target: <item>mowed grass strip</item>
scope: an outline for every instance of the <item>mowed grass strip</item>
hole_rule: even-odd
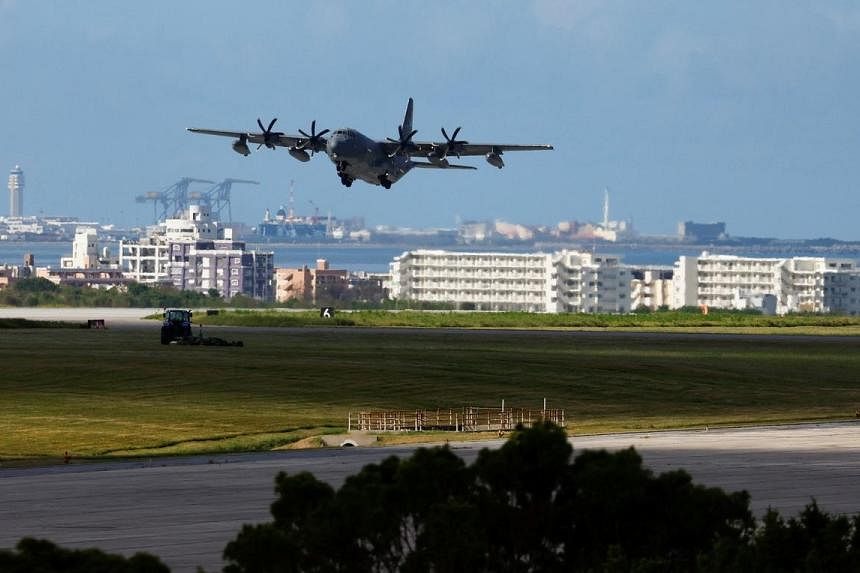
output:
[[[422,330],[308,329],[296,330],[211,328],[207,334],[245,341],[245,348],[163,346],[158,343],[158,322],[150,330],[17,330],[0,338],[0,356],[6,369],[0,380],[0,454],[3,458],[60,457],[66,450],[77,456],[116,456],[261,450],[277,448],[306,437],[345,429],[348,412],[364,409],[405,409],[500,405],[540,408],[544,397],[552,407],[565,408],[573,433],[848,418],[860,407],[860,338],[697,337],[605,334],[598,336],[561,332]]]
[[[802,315],[768,316],[752,313],[715,310],[707,314],[685,311],[623,314],[493,312],[371,311],[336,311],[334,318],[321,318],[317,311],[251,310],[220,310],[217,314],[209,315],[200,311],[195,313],[194,322],[214,325],[282,327],[330,326],[461,328],[622,328],[628,329],[671,328],[767,329],[787,332],[799,329],[810,333],[814,328],[825,334],[831,328],[842,334],[860,334],[860,317],[832,315]]]

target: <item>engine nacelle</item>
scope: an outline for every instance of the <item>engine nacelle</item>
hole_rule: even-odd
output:
[[[449,165],[448,161],[446,156],[439,154],[437,150],[432,152],[428,153],[427,158],[429,162],[435,165],[442,167],[448,167]]]
[[[488,163],[500,169],[505,165],[501,157],[500,153],[491,152],[486,155],[486,159]]]
[[[288,151],[290,155],[301,162],[305,162],[309,161],[310,157],[307,151],[303,149],[299,149],[295,147],[291,147]]]
[[[236,152],[244,156],[247,156],[251,153],[245,138],[240,138],[233,142],[232,149]]]

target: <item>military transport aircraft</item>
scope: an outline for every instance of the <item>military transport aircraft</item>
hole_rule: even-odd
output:
[[[504,165],[501,155],[506,151],[549,150],[554,148],[550,145],[477,144],[457,139],[461,127],[456,128],[450,136],[442,127],[443,142],[416,142],[411,139],[418,132],[412,128],[413,102],[411,97],[408,102],[403,124],[398,126],[398,139],[374,140],[351,128],[337,129],[325,138],[330,130],[316,131],[316,121],[312,121],[309,134],[299,128],[299,135],[294,135],[271,131],[278,118],[272,119],[266,128],[258,117],[259,133],[187,128],[191,132],[236,138],[231,147],[234,151],[246,156],[250,154],[249,144],[257,144],[257,150],[264,146],[273,150],[277,147],[287,147],[290,155],[299,161],[306,162],[317,152],[324,151],[335,165],[342,184],[348,188],[357,179],[388,189],[413,168],[472,169],[476,167],[448,163],[448,157],[455,157],[484,155],[488,163],[501,169]],[[414,161],[413,157],[425,158],[427,161]]]

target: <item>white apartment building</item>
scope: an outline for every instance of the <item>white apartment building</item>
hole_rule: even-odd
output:
[[[190,205],[187,218],[167,219],[157,231],[137,241],[120,241],[120,267],[126,277],[144,284],[171,283],[169,268],[171,243],[189,243],[199,240],[213,240],[217,238],[218,232],[217,224],[212,219],[208,208],[197,205]]]
[[[465,253],[437,250],[419,250],[402,253],[391,265],[390,296],[395,299],[456,304],[457,308],[493,311],[623,313],[630,311],[630,270],[623,266],[618,257],[571,251],[562,251],[551,255],[542,253]]]
[[[647,308],[651,310],[657,310],[664,307],[672,307],[672,270],[667,268],[646,268],[631,270],[630,293],[630,309],[635,310],[641,308]]]
[[[860,270],[855,261],[847,260],[828,260],[824,274],[823,289],[823,305],[826,312],[853,315],[860,315]]]
[[[418,250],[405,252],[391,263],[390,298],[427,302],[454,303],[458,308],[493,311],[519,311],[542,312],[555,311],[555,296],[552,278],[553,273],[551,256],[543,253],[500,253],[496,252],[474,253],[437,250]]]
[[[775,297],[775,312],[780,315],[789,312],[858,312],[860,297],[856,290],[852,291],[851,276],[859,274],[853,261],[846,259],[829,259],[820,257],[766,258],[741,257],[730,255],[711,255],[704,251],[700,257],[681,256],[675,264],[672,288],[672,309],[687,306],[703,306],[728,309],[760,308]],[[860,287],[858,282],[853,288]]]
[[[619,257],[572,251],[562,251],[554,254],[552,259],[556,289],[554,312],[602,313],[628,313],[631,309],[631,271],[622,264]]]
[[[97,229],[90,227],[77,227],[73,241],[71,257],[62,257],[60,267],[65,268],[90,269],[99,267],[99,259]]]

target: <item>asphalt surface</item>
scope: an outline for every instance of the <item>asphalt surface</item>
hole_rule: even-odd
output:
[[[413,448],[348,448],[126,462],[0,470],[0,547],[10,548],[23,536],[43,537],[68,547],[93,547],[129,555],[142,550],[158,555],[175,571],[193,571],[200,565],[210,571],[221,570],[221,551],[243,524],[268,521],[268,506],[274,499],[274,477],[280,470],[292,473],[307,470],[336,487],[366,464],[376,462],[389,455],[409,456]],[[860,422],[756,428],[644,433],[571,438],[575,449],[637,447],[648,466],[657,472],[684,467],[697,482],[730,490],[746,489],[752,494],[753,508],[759,515],[772,506],[786,515],[794,515],[814,497],[825,511],[860,514]],[[499,447],[500,441],[475,444],[453,444],[454,451],[470,462],[482,447]]]
[[[601,338],[622,339],[650,339],[671,338],[693,340],[759,340],[804,342],[809,341],[837,343],[860,342],[860,336],[850,335],[817,335],[701,332],[689,331],[681,332],[609,329],[605,330],[547,329],[524,329],[520,331],[535,337]],[[0,307],[0,318],[23,318],[31,320],[56,321],[83,323],[90,319],[103,319],[107,328],[158,329],[161,323],[156,320],[145,320],[144,317],[163,312],[163,308],[40,308]],[[397,333],[407,335],[411,332],[446,334],[455,333],[467,336],[471,333],[483,335],[495,333],[509,335],[517,329],[412,328],[408,327],[397,327]],[[298,327],[252,327],[207,325],[206,330],[215,329],[224,332],[251,332],[261,334],[271,333],[292,334],[308,332],[308,328]],[[382,327],[333,327],[312,327],[313,332],[336,331],[343,335],[361,335],[379,333],[390,333],[393,329]]]

